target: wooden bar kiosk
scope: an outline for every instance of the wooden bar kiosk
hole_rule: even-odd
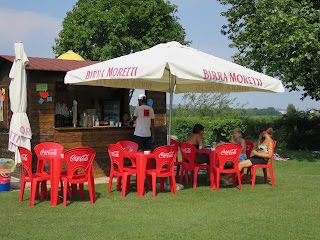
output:
[[[134,129],[132,126],[124,126],[118,127],[117,122],[121,121],[121,116],[126,112],[130,112],[129,97],[129,89],[121,89],[105,87],[80,86],[68,85],[64,84],[64,77],[67,71],[97,63],[93,61],[59,59],[28,57],[29,61],[27,68],[27,114],[30,122],[32,134],[32,148],[38,143],[46,141],[53,141],[59,143],[64,146],[65,150],[74,147],[85,146],[93,148],[97,153],[94,164],[95,177],[105,176],[109,174],[110,164],[107,149],[107,144],[127,139],[132,140]],[[10,80],[8,76],[15,56],[0,55],[0,89],[1,93],[0,108],[0,147],[1,157],[14,158],[14,153],[8,151],[8,143],[10,119],[12,115],[10,108],[9,89]],[[153,107],[155,112],[155,128],[156,140],[154,147],[162,145],[166,143],[166,94],[161,92],[146,91],[147,98],[152,98],[154,103]],[[77,125],[73,125],[73,113],[72,109],[75,102],[77,105]]]

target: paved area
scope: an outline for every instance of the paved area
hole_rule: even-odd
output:
[[[11,190],[16,190],[20,189],[20,183],[19,178],[12,176],[11,177]],[[98,178],[95,178],[95,184],[107,184],[109,181],[109,177],[102,177]],[[26,183],[26,189],[29,189],[30,187],[30,183]],[[50,186],[50,181],[46,181],[48,182],[48,186]],[[115,181],[115,180],[116,179],[112,180]]]

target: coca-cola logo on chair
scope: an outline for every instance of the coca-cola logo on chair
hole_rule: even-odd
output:
[[[70,162],[84,162],[89,160],[89,154],[84,154],[80,156],[76,155],[72,155],[70,158]]]
[[[58,149],[41,149],[40,154],[41,155],[49,156],[53,156],[57,155]]]
[[[237,149],[229,149],[231,150],[222,149],[221,151],[221,155],[235,155],[237,153]]]
[[[170,151],[172,152],[163,152],[159,153],[159,158],[172,158],[174,155],[174,151]]]
[[[128,152],[133,152],[133,148],[130,146],[128,146],[123,149]]]
[[[27,154],[21,154],[21,156],[20,156],[22,161],[27,161],[28,159],[27,158]]]
[[[111,154],[112,157],[119,157],[120,155],[119,151],[112,151]]]
[[[190,153],[191,153],[191,148],[182,148],[181,150],[182,152],[187,154]]]

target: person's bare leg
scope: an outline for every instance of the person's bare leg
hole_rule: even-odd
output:
[[[243,168],[252,166],[252,162],[248,159],[246,160],[241,161],[238,165],[238,166],[240,173]]]

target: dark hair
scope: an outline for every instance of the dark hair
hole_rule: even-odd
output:
[[[195,124],[193,128],[193,133],[200,133],[200,131],[204,130],[204,126],[200,124]]]

